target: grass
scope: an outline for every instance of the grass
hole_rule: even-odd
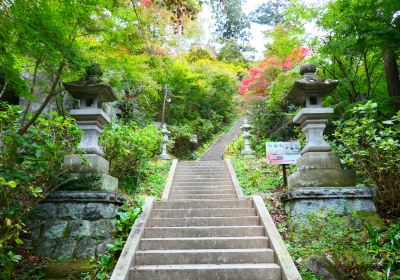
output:
[[[267,164],[266,160],[262,159],[252,159],[236,158],[232,158],[231,160],[236,173],[238,179],[245,195],[250,195],[270,192],[278,188],[282,187],[283,181],[282,177],[282,173],[279,167],[274,165]]]
[[[164,187],[167,180],[172,161],[162,160],[158,160],[156,161],[151,161],[146,167],[143,171],[143,177],[144,177],[140,183],[138,190],[138,197],[149,196],[153,196],[157,199],[161,198]]]

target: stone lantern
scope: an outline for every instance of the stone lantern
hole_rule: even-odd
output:
[[[244,140],[244,148],[242,152],[241,151],[241,155],[245,157],[250,158],[254,157],[254,151],[251,149],[250,144],[250,132],[252,128],[252,126],[247,122],[247,118],[244,119],[244,123],[241,127],[242,132]]]
[[[165,160],[170,160],[171,158],[167,152],[167,144],[169,139],[170,131],[168,131],[168,130],[165,123],[162,125],[162,129],[161,131],[163,136],[162,147],[162,152],[159,157],[160,159]]]
[[[101,108],[102,103],[117,100],[111,87],[100,80],[101,71],[96,65],[88,69],[86,79],[70,83],[63,83],[66,90],[79,101],[79,109],[70,110],[70,115],[75,118],[79,128],[84,133],[78,147],[79,153],[66,156],[64,160],[64,168],[69,174],[70,180],[64,183],[62,188],[51,192],[43,201],[32,209],[28,222],[31,232],[30,245],[37,255],[44,257],[58,260],[56,266],[63,268],[68,267],[72,272],[75,268],[70,265],[72,259],[84,259],[88,261],[92,256],[98,256],[107,250],[107,244],[113,243],[113,233],[114,227],[113,220],[119,207],[130,198],[125,195],[115,192],[118,185],[118,179],[108,175],[109,169],[109,162],[103,158],[103,152],[98,144],[98,139],[104,125],[110,122],[109,117]]]
[[[87,70],[87,74],[84,80],[63,84],[66,89],[79,103],[79,108],[70,110],[70,114],[76,121],[79,128],[83,133],[78,148],[84,155],[75,154],[66,156],[64,162],[64,168],[76,174],[95,175],[99,177],[97,185],[93,188],[111,191],[115,190],[118,185],[118,180],[108,175],[109,167],[109,162],[103,158],[103,152],[99,146],[98,141],[100,135],[102,131],[103,126],[110,123],[110,117],[101,109],[103,103],[115,101],[117,99],[110,85],[106,84],[99,79],[102,73],[98,66],[94,65]]]
[[[346,211],[355,210],[370,211],[375,209],[372,199],[372,192],[369,188],[356,187],[355,173],[351,170],[342,169],[339,158],[332,150],[330,146],[324,139],[323,133],[329,116],[335,111],[331,108],[322,108],[322,98],[333,92],[338,84],[338,80],[326,80],[317,78],[316,73],[316,67],[311,64],[305,64],[301,68],[302,79],[295,82],[294,86],[288,95],[288,99],[297,103],[304,107],[297,113],[292,122],[299,124],[302,131],[306,137],[306,144],[301,152],[301,156],[297,161],[297,171],[288,178],[288,188],[287,199],[285,209],[293,215],[304,215],[312,211],[316,211],[323,209],[334,208],[337,213],[342,213]]]

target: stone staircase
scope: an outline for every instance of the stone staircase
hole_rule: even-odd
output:
[[[222,160],[224,156],[225,151],[225,147],[232,143],[236,136],[239,135],[241,126],[245,123],[244,122],[245,117],[243,116],[237,120],[229,131],[218,138],[216,142],[209,148],[201,158],[200,161],[211,161]]]
[[[265,224],[261,218],[253,200],[245,198],[239,198],[237,189],[234,185],[230,171],[225,161],[208,161],[206,162],[179,162],[174,173],[172,183],[167,191],[168,198],[163,201],[154,202],[151,208],[144,210],[142,220],[136,222],[119,261],[111,279],[116,280],[138,279],[145,280],[161,279],[170,280],[182,280],[205,279],[209,280],[226,279],[232,280],[237,279],[255,280],[260,279],[302,279],[295,273],[295,277],[287,277],[278,261],[276,252],[272,248],[270,240],[266,235]],[[125,274],[120,271],[123,266],[128,267]]]

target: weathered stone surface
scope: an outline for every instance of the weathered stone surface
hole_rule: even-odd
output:
[[[48,219],[53,218],[56,212],[56,206],[52,203],[42,203],[33,208],[31,212],[30,213],[30,217],[33,219]]]
[[[115,205],[111,204],[95,203],[88,203],[85,207],[83,213],[83,218],[89,220],[96,220],[100,219],[107,218],[109,219],[114,217],[115,211],[116,210]]]
[[[94,154],[86,154],[80,155],[74,154],[65,156],[64,161],[64,169],[74,173],[93,174],[108,174],[109,168],[109,162],[101,156]]]
[[[67,227],[67,221],[59,220],[54,220],[56,221],[51,221],[45,224],[43,231],[43,237],[47,239],[54,239],[63,238]]]
[[[90,221],[84,220],[75,220],[70,222],[70,236],[73,237],[87,237],[91,235],[91,225]]]
[[[309,269],[320,277],[325,280],[343,280],[347,279],[345,273],[342,271],[336,268],[336,266],[325,257],[323,256],[313,256],[304,261],[304,265]]]
[[[68,219],[79,219],[82,217],[82,213],[84,208],[84,204],[78,203],[80,204],[74,203],[64,203],[58,205],[57,213],[57,217],[59,218]]]
[[[376,210],[373,200],[373,192],[370,188],[356,187],[351,188],[302,188],[289,190],[283,198],[285,201],[285,211],[293,216],[306,216],[308,213],[323,210],[334,210],[335,213],[340,215],[347,214],[353,211],[363,211],[370,212]]]
[[[113,232],[115,228],[114,225],[110,219],[102,219],[104,220],[99,220],[92,223],[93,231],[92,236],[99,239],[108,239],[112,237],[112,232]]]
[[[113,244],[113,240],[111,239],[107,239],[102,241],[101,240],[101,244],[100,242],[96,247],[96,254],[97,256],[104,253],[108,250],[108,244]]]
[[[45,200],[58,203],[65,202],[72,202],[76,203],[81,202],[87,203],[92,202],[99,202],[103,203],[110,202],[118,205],[122,205],[124,203],[129,200],[129,197],[125,195],[117,193],[113,193],[102,191],[81,190],[79,191],[56,191],[51,193]]]
[[[301,156],[297,161],[297,170],[302,171],[316,169],[341,169],[341,165],[340,161],[338,157],[335,153],[331,152],[313,152],[311,153],[307,153]]]
[[[288,185],[290,189],[296,188],[309,187],[348,187],[355,186],[356,184],[354,171],[350,170],[336,169],[312,169],[310,170],[298,171],[288,177]]]
[[[56,240],[50,239],[36,239],[38,240],[33,240],[32,244],[34,249],[35,254],[39,255],[37,256],[53,258],[54,254],[53,253],[55,248],[56,242]]]
[[[34,217],[30,217],[26,222],[27,226],[31,229],[31,243],[28,239],[25,244],[32,246],[34,250],[38,255],[54,259],[62,260],[74,258],[87,258],[92,256],[96,253],[103,253],[107,248],[107,243],[113,243],[113,233],[114,227],[112,220],[118,207],[126,201],[128,197],[120,194],[101,191],[56,191],[49,195],[43,203],[39,205]]]
[[[97,243],[95,239],[88,237],[84,237],[77,241],[75,253],[75,257],[78,258],[89,258],[95,255],[96,247],[97,247]]]
[[[73,238],[71,237],[67,237],[69,238],[64,238],[58,239],[56,245],[54,249],[54,254],[52,258],[55,259],[60,260],[69,259],[73,258],[74,249],[75,249],[77,241]]]

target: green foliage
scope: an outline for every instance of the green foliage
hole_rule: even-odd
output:
[[[265,160],[261,159],[247,159],[233,158],[232,163],[237,175],[240,185],[243,189],[245,195],[250,195],[270,192],[275,189],[281,187],[283,182],[281,172],[278,166],[267,164]]]
[[[285,111],[292,111],[292,108],[288,108],[282,109],[282,107],[278,105],[274,105],[268,104],[268,101],[262,100],[261,101],[255,102],[253,106],[254,106],[253,114],[251,116],[251,123],[253,127],[252,133],[255,143],[263,143],[266,138],[268,138],[272,141],[279,141],[290,140],[296,137],[295,129],[292,121],[293,113],[288,113]]]
[[[146,196],[152,196],[156,198],[156,199],[160,199],[166,183],[171,165],[171,161],[161,160],[157,161],[150,161],[141,172],[142,177],[140,179],[140,185],[137,193],[139,197]]]
[[[368,252],[372,255],[374,259],[379,260],[380,267],[382,268],[385,273],[387,279],[400,279],[400,254],[399,256],[400,248],[400,222],[392,224],[386,232],[381,232],[375,228],[371,226],[367,227],[369,238],[367,242],[367,246]]]
[[[103,148],[105,154],[105,158],[110,161],[110,174],[120,179],[120,188],[130,194],[134,194],[137,184],[134,184],[134,182],[149,160],[158,155],[161,151],[162,134],[153,125],[149,125],[143,128],[140,128],[132,122],[127,124],[119,123],[114,123],[104,129],[100,139],[100,143]]]
[[[377,104],[370,101],[365,104],[358,104],[351,110],[352,114],[352,118],[348,120],[336,122],[337,128],[335,132],[335,137],[337,138],[338,150],[345,162],[358,171],[374,185],[377,193],[376,200],[380,209],[386,214],[398,217],[400,213],[400,194],[398,190],[400,183],[400,160],[399,156],[400,150],[400,112],[390,120],[382,121],[382,117],[379,116],[377,110]]]
[[[127,203],[120,207],[115,215],[115,219],[113,221],[115,225],[116,231],[114,235],[116,239],[113,244],[109,244],[106,252],[97,258],[93,257],[92,262],[94,266],[93,272],[88,274],[83,278],[88,280],[93,279],[97,279],[104,280],[109,278],[114,268],[120,254],[121,253],[126,241],[135,221],[141,212],[144,201],[139,201],[139,203],[135,204],[131,202]]]
[[[219,1],[211,0],[211,4],[213,12],[213,16],[216,21],[216,28],[215,32],[218,38],[228,39],[243,40],[247,40],[249,36],[249,30],[250,24],[248,19],[242,8],[243,0]]]
[[[347,275],[345,279],[399,279],[398,253],[399,239],[399,228],[398,224],[393,224],[388,231],[383,232],[372,225],[362,225],[356,215],[342,217],[334,215],[334,212],[319,212],[315,213],[310,213],[304,222],[297,220],[293,222],[288,241],[288,248],[291,254],[296,258],[301,258],[305,261],[308,257],[315,256],[330,256],[337,267],[345,271]],[[309,274],[304,268],[305,275]],[[313,279],[311,276],[304,279]]]
[[[284,10],[286,10],[289,5],[289,1],[269,0],[257,7],[255,10],[251,12],[250,16],[253,22],[257,23],[271,26],[276,25],[284,20]]]
[[[1,104],[0,119],[0,140],[1,144],[0,159],[0,189],[0,271],[11,271],[10,264],[19,260],[18,256],[14,255],[12,250],[13,246],[23,244],[18,234],[26,229],[22,221],[28,212],[50,192],[65,182],[63,178],[64,172],[62,166],[64,156],[72,152],[79,142],[80,134],[73,119],[60,116],[54,113],[40,117],[27,133],[21,136],[17,133],[21,111],[21,107]],[[3,276],[6,280],[8,276]]]

